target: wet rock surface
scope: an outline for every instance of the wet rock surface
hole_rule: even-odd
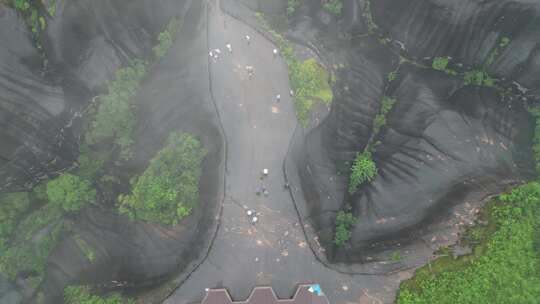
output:
[[[94,96],[102,92],[106,81],[112,79],[116,70],[137,58],[142,59],[150,57],[156,38],[172,17],[178,17],[183,23],[175,43],[166,56],[150,68],[136,97],[138,126],[135,132],[135,156],[121,169],[134,174],[141,173],[155,153],[161,149],[171,131],[189,132],[197,136],[208,153],[203,163],[200,204],[190,217],[174,228],[167,228],[130,221],[106,202],[101,206],[89,208],[73,219],[73,232],[95,250],[95,261],[89,261],[72,236],[66,236],[49,257],[44,281],[33,295],[25,291],[26,301],[35,302],[39,293],[44,303],[61,303],[64,286],[71,284],[88,284],[104,290],[129,287],[138,288],[155,285],[182,271],[188,273],[205,254],[216,228],[221,198],[224,144],[214,106],[209,95],[205,16],[204,3],[197,1],[160,1],[159,6],[153,1],[138,1],[122,4],[112,1],[62,1],[58,3],[56,18],[50,20],[47,31],[42,34],[44,54],[38,53],[24,22],[12,9],[2,7],[0,39],[11,43],[2,43],[0,47],[0,72],[2,124],[2,158],[6,163],[3,167],[3,187],[31,185],[36,179],[54,176],[53,172],[71,166],[78,155],[78,137],[81,112]],[[2,297],[20,300],[12,286],[2,283]],[[49,59],[46,69],[42,68],[42,55]]]
[[[522,105],[523,99],[535,100],[531,93],[538,87],[530,72],[539,67],[530,60],[535,57],[536,37],[532,39],[533,23],[519,21],[514,14],[531,14],[530,19],[538,18],[538,5],[530,1],[509,1],[487,4],[471,1],[416,1],[384,1],[371,4],[371,10],[375,27],[369,31],[369,8],[364,1],[344,1],[345,10],[340,25],[346,41],[327,38],[335,29],[321,21],[319,12],[301,11],[307,15],[296,16],[298,26],[318,29],[309,43],[320,46],[324,58],[332,65],[336,46],[346,44],[346,53],[343,67],[337,69],[338,80],[334,85],[334,100],[331,112],[324,123],[307,134],[305,141],[295,143],[305,151],[294,157],[289,169],[298,170],[305,200],[301,200],[304,220],[313,225],[321,243],[327,250],[326,258],[336,261],[365,262],[368,254],[389,249],[388,240],[405,243],[421,237],[419,228],[438,215],[447,213],[473,192],[477,198],[502,191],[510,184],[531,178],[533,174],[530,145],[534,123]],[[347,192],[349,169],[356,154],[364,149],[371,135],[373,119],[379,110],[383,96],[395,98],[397,102],[387,117],[386,125],[376,139],[377,144],[373,157],[380,172],[371,184],[363,186],[353,196]],[[530,90],[528,96],[515,95],[502,97],[500,88],[464,85],[463,74],[469,68],[486,69],[505,83],[518,82]],[[358,220],[349,243],[340,249],[332,244],[335,213],[349,206]],[[430,68],[434,56],[449,56],[461,73],[454,76]],[[511,43],[492,60],[488,59],[503,37],[508,37]],[[390,82],[388,75],[394,71],[398,77]]]
[[[219,1],[211,1],[211,19],[206,19],[207,1],[138,0],[127,3],[104,1],[61,1],[41,40],[47,60],[46,70],[23,22],[12,10],[0,6],[0,41],[11,41],[0,45],[0,121],[4,126],[0,132],[0,181],[3,189],[20,189],[71,165],[77,155],[78,120],[73,120],[121,66],[136,58],[148,58],[156,37],[173,15],[184,20],[176,42],[166,57],[151,68],[136,98],[139,121],[136,132],[135,156],[125,170],[140,173],[173,129],[196,134],[210,154],[205,161],[201,189],[201,208],[174,230],[131,222],[105,207],[87,209],[75,219],[75,231],[97,251],[97,261],[90,263],[70,236],[64,240],[49,258],[45,280],[40,287],[47,303],[59,303],[64,285],[76,283],[96,284],[105,289],[156,285],[183,269],[179,276],[190,275],[166,303],[189,303],[202,299],[205,287],[229,287],[234,298],[243,299],[255,284],[273,285],[279,296],[286,297],[296,283],[320,282],[332,303],[378,300],[391,303],[397,284],[409,273],[383,274],[422,264],[437,246],[456,240],[437,233],[455,234],[457,226],[472,222],[473,215],[464,217],[483,198],[533,175],[530,145],[533,123],[520,101],[533,102],[539,86],[537,56],[539,7],[535,1],[414,1],[388,0],[373,2],[369,11],[366,0],[343,0],[343,14],[339,18],[321,9],[321,1],[307,1],[289,18],[292,26],[285,36],[308,49],[335,74],[333,107],[308,129],[294,128],[294,110],[288,98],[275,105],[274,95],[290,90],[284,64],[269,53],[275,46],[249,27],[230,16],[256,22],[254,11],[279,14],[285,11],[286,1],[224,1],[228,15],[220,11]],[[347,193],[350,162],[367,144],[384,95],[397,99],[379,136],[373,157],[380,171],[376,179],[352,195]],[[347,245],[338,249],[332,244],[335,214],[347,204],[359,220]],[[516,80],[523,93],[502,95],[499,87],[464,86],[462,74],[472,68],[484,69],[506,87]],[[233,42],[234,53],[208,68],[207,50]],[[458,74],[453,76],[430,68],[433,56],[449,56]],[[226,135],[229,149],[223,217],[219,219]],[[389,262],[389,252],[407,243],[412,253],[402,262]],[[21,298],[13,286],[0,280],[0,300]],[[504,36],[511,40],[488,65],[489,57]],[[244,215],[247,209],[257,211],[259,222],[254,227]],[[246,79],[244,66],[255,65],[255,80]],[[254,191],[264,183],[270,195],[257,197]],[[246,33],[252,35],[252,49],[241,47]],[[267,180],[259,180],[259,171],[268,166],[271,172]],[[286,178],[280,173],[284,158]],[[389,81],[389,73],[396,72],[396,79]],[[205,255],[212,241],[212,251]]]

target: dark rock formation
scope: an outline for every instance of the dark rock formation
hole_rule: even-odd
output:
[[[150,159],[163,145],[170,132],[179,130],[192,133],[200,139],[208,154],[204,161],[201,182],[201,202],[192,215],[175,228],[167,228],[131,221],[105,206],[93,207],[84,211],[74,219],[74,232],[94,249],[97,260],[90,262],[71,235],[64,239],[49,257],[44,281],[30,301],[34,302],[40,293],[45,303],[61,303],[64,286],[71,284],[88,284],[109,289],[120,285],[132,287],[150,286],[160,282],[183,269],[190,270],[195,260],[204,254],[215,228],[219,204],[223,164],[223,140],[215,110],[209,94],[206,35],[206,14],[205,1],[139,0],[126,3],[109,0],[57,1],[56,16],[47,21],[48,27],[40,36],[44,54],[38,53],[24,22],[8,7],[0,7],[0,41],[9,41],[0,45],[0,112],[2,127],[0,131],[0,184],[4,189],[29,186],[39,179],[54,176],[56,171],[70,166],[78,155],[78,118],[92,97],[102,92],[105,82],[112,79],[116,70],[137,58],[144,59],[150,57],[158,35],[166,26],[172,17],[178,17],[182,24],[174,45],[166,56],[150,67],[136,98],[138,120],[135,135],[135,157],[124,167],[129,172],[141,173]],[[1,283],[0,297],[18,298],[7,284]],[[44,57],[48,61],[44,70],[41,62]]]
[[[338,26],[348,40],[330,39],[328,33],[335,31],[334,25],[322,22],[320,12],[301,11],[307,15],[296,16],[293,34],[306,27],[317,33],[305,36],[322,51],[323,58],[332,63],[336,53],[343,57],[337,46],[346,49],[345,67],[338,70],[338,80],[334,85],[334,100],[331,112],[324,123],[308,134],[304,147],[304,155],[297,165],[307,203],[298,209],[306,211],[302,216],[312,223],[328,253],[328,258],[339,261],[362,261],[366,253],[381,249],[376,245],[392,240],[404,241],[419,237],[415,233],[417,227],[426,223],[436,214],[444,214],[452,206],[463,202],[463,198],[472,193],[478,198],[504,190],[507,185],[530,177],[534,174],[530,145],[534,123],[522,104],[523,96],[513,95],[502,98],[499,89],[464,85],[462,74],[470,68],[481,69],[504,36],[511,41],[485,69],[504,84],[516,82],[532,91],[538,89],[537,72],[540,67],[535,61],[540,30],[537,26],[540,15],[539,5],[532,1],[501,1],[495,2],[457,1],[373,1],[372,15],[377,27],[373,34],[368,34],[366,1],[344,1],[344,13]],[[353,196],[347,193],[349,169],[356,153],[363,150],[371,135],[374,116],[378,113],[383,95],[394,97],[397,102],[387,118],[387,123],[375,141],[380,141],[373,156],[379,170],[377,177],[371,184],[362,186]],[[339,249],[332,244],[335,213],[349,205],[358,219],[349,244]],[[431,59],[436,56],[449,56],[461,74],[453,76],[431,69]],[[397,79],[389,83],[388,73],[397,70]],[[398,54],[413,63],[400,62]]]

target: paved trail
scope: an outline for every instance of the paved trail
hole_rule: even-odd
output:
[[[210,61],[210,70],[213,93],[224,128],[228,144],[228,153],[226,179],[226,192],[221,227],[208,257],[192,275],[165,303],[192,303],[201,301],[206,287],[227,287],[235,300],[244,300],[255,285],[272,285],[279,297],[289,297],[299,283],[319,282],[332,303],[380,303],[370,297],[385,289],[383,284],[390,284],[388,278],[383,276],[357,276],[343,275],[325,267],[316,260],[305,241],[292,200],[284,184],[282,165],[296,122],[294,110],[289,94],[289,83],[286,65],[282,59],[273,55],[274,45],[248,26],[222,13],[217,2],[210,1],[209,8],[208,40],[210,49],[220,48],[221,54],[217,62]],[[246,207],[260,213],[260,222],[256,225],[250,224],[246,215]],[[266,186],[271,194],[267,197],[255,195],[255,189],[262,185]],[[260,172],[264,167],[270,170],[268,178],[260,181]],[[254,67],[254,77],[249,79],[245,68],[246,64]],[[232,45],[233,53],[229,53],[226,47],[227,42]],[[251,36],[251,45],[247,45],[245,35]],[[281,94],[281,102],[275,102],[276,94]]]

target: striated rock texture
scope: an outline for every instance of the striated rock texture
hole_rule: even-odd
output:
[[[326,22],[325,12],[305,10],[295,17],[295,34],[306,27],[317,33],[308,36],[312,45],[321,45],[322,55],[331,64],[337,58],[343,58],[344,67],[337,69],[337,81],[334,85],[334,100],[330,114],[323,123],[308,134],[304,146],[304,156],[297,164],[306,201],[304,218],[313,224],[330,260],[355,262],[362,261],[371,252],[385,249],[391,240],[402,242],[418,238],[417,228],[427,223],[436,215],[445,215],[453,205],[503,191],[510,184],[530,178],[534,175],[531,146],[534,122],[523,106],[523,101],[534,102],[534,91],[539,89],[538,76],[537,47],[540,40],[540,3],[533,1],[420,0],[416,1],[387,0],[371,2],[371,14],[375,27],[369,34],[369,11],[365,1],[345,0],[343,13],[338,25],[344,39],[329,38],[328,33],[335,31],[333,23]],[[373,119],[380,109],[382,96],[390,96],[397,100],[375,142],[379,141],[372,156],[379,170],[376,179],[350,196],[347,191],[349,168],[356,154],[364,149],[372,132]],[[332,242],[336,212],[348,207],[359,220],[347,245],[337,249]],[[503,86],[521,88],[521,93],[503,95],[500,88],[464,85],[463,74],[472,68],[486,71]],[[437,56],[450,56],[450,65],[459,73],[454,76],[431,69],[431,60]],[[509,39],[508,46],[498,49],[493,61],[488,59],[504,37]],[[395,80],[389,81],[388,74],[397,71]]]
[[[61,130],[67,122],[69,118],[66,113],[69,106],[64,97],[63,87],[40,74],[41,64],[41,58],[33,43],[30,33],[24,21],[12,10],[0,4],[0,42],[0,78],[0,191],[23,189],[35,183],[40,179],[45,178],[53,172],[67,165],[75,158],[73,138],[70,134],[66,134],[65,139]]]

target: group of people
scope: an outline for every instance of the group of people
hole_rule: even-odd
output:
[[[255,211],[251,209],[247,209],[246,214],[251,224],[256,224],[259,219],[259,214]],[[221,49],[217,48],[210,51],[209,54],[213,61],[217,62],[221,54]],[[263,195],[265,196],[269,196],[269,190],[264,186],[260,186],[256,188],[256,195],[259,196]],[[253,78],[254,74],[254,68],[250,65],[246,65],[245,69],[249,79]],[[265,179],[268,176],[269,172],[267,168],[264,168],[261,173],[261,180]],[[232,55],[233,51],[231,43],[226,43],[225,46],[229,53]],[[251,37],[246,34],[244,38],[248,47],[251,43]],[[279,55],[278,49],[274,48],[272,51],[273,56],[276,57]],[[281,102],[281,94],[277,94],[275,97],[276,102]],[[294,93],[290,89],[290,96],[292,97]],[[288,184],[285,185],[288,187]]]
[[[221,54],[221,49],[217,48],[210,51],[209,52],[209,56],[214,60],[212,61],[217,62]],[[254,72],[254,67],[250,65],[246,65],[245,68],[249,79],[253,78]],[[231,43],[226,43],[225,47],[226,47],[228,51],[232,54],[233,51]],[[245,35],[245,40],[248,46],[251,44],[251,38],[249,35]],[[279,53],[278,49],[274,48],[272,52],[274,57],[277,57]],[[279,101],[279,96],[277,99],[278,103]]]

